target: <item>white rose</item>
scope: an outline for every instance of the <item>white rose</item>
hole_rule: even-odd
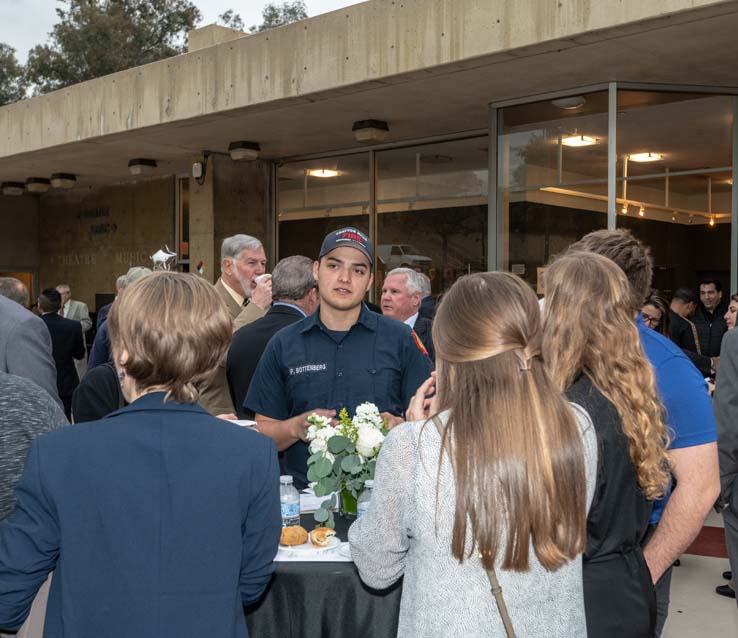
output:
[[[356,445],[357,452],[365,458],[371,458],[376,454],[385,438],[381,431],[371,425],[363,424],[359,426],[358,435],[358,439]]]
[[[361,420],[370,420],[379,413],[377,406],[369,402],[365,402],[360,405],[356,408],[355,417]]]
[[[327,452],[327,441],[321,438],[316,438],[312,440],[309,446],[309,450],[312,455],[319,452]]]

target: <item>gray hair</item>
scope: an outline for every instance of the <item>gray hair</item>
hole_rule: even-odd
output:
[[[116,288],[121,290],[125,288],[127,285],[127,277],[125,274],[120,276],[116,279]]]
[[[69,291],[71,294],[71,286],[70,288],[69,284],[63,283],[59,283],[61,284],[57,284],[55,288],[58,290],[60,289],[64,289]]]
[[[317,283],[313,276],[313,260],[305,256],[296,255],[280,260],[272,272],[272,297],[274,301],[287,300],[298,300],[303,298],[311,289],[316,287]]]
[[[225,238],[222,243],[221,250],[221,261],[227,258],[237,259],[243,250],[257,250],[264,247],[262,243],[258,238],[243,234],[238,234],[233,236]]]
[[[12,277],[0,277],[0,295],[18,303],[24,307],[28,307],[29,301],[29,292],[24,283],[17,279]]]
[[[421,297],[426,297],[432,294],[431,282],[429,277],[424,273],[417,273],[419,276],[422,283],[421,288]]]
[[[412,295],[416,293],[422,293],[422,279],[419,277],[420,273],[410,268],[404,267],[400,267],[394,269],[387,273],[386,277],[393,275],[406,275],[406,285],[408,294]]]

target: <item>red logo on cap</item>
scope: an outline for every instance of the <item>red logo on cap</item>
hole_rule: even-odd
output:
[[[361,236],[356,233],[348,231],[341,232],[341,239],[345,239],[354,241],[363,245],[364,244],[364,240]]]

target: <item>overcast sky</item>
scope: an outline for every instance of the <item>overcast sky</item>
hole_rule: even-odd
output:
[[[55,0],[0,0],[0,42],[8,44],[14,48],[19,61],[24,62],[30,49],[35,45],[45,43],[48,34],[57,20],[55,8],[61,5]],[[200,26],[216,22],[218,16],[230,8],[240,14],[246,27],[261,23],[261,10],[270,0],[193,0],[204,16]],[[307,0],[308,15],[311,17],[353,4],[357,4],[360,0]]]

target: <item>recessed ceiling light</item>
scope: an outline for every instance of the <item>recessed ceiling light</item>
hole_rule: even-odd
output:
[[[714,216],[712,217],[710,217],[709,224],[710,227],[714,227],[715,225],[715,220]]]
[[[4,182],[0,185],[0,189],[3,195],[10,196],[20,196],[24,194],[25,190],[25,184],[21,182]]]
[[[566,110],[574,110],[582,107],[586,103],[586,99],[582,96],[572,96],[568,97],[556,99],[551,102],[552,105],[558,108]]]
[[[335,177],[339,175],[339,171],[332,169],[310,169],[307,174],[313,177],[324,178],[330,178]]]
[[[149,174],[157,167],[156,161],[152,159],[143,158],[129,159],[128,165],[129,173],[135,176]]]
[[[589,146],[597,144],[597,139],[593,137],[585,135],[571,135],[573,136],[562,137],[561,143],[566,146],[573,147],[580,147]]]
[[[638,216],[644,217],[645,215],[645,210],[643,206],[644,205],[641,205],[638,214],[640,215]]]
[[[663,155],[659,153],[649,152],[643,152],[641,153],[632,154],[628,156],[629,160],[637,162],[650,162],[659,161],[663,159]]]

